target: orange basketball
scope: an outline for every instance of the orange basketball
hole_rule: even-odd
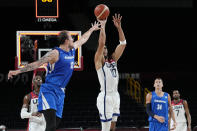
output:
[[[105,20],[109,15],[110,12],[108,7],[104,4],[99,4],[99,6],[98,4],[94,10],[94,13],[97,19],[101,20]]]

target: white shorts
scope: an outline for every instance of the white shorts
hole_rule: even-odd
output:
[[[120,117],[120,97],[118,92],[116,92],[108,93],[108,91],[105,95],[105,92],[100,92],[97,98],[97,106],[99,113],[101,122],[105,122],[112,121],[116,122],[118,117],[119,115]]]
[[[170,130],[173,131],[187,131],[187,123],[185,122],[177,122],[177,125],[175,130]],[[171,127],[172,129],[172,124],[174,123],[171,123]]]
[[[45,131],[46,126],[46,122],[41,123],[31,122],[29,120],[28,130],[26,131]]]

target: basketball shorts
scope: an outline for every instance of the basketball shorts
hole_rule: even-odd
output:
[[[187,131],[187,123],[185,122],[177,122],[176,129],[174,130],[170,130],[173,131]],[[170,127],[171,125],[171,129],[173,125],[172,124],[174,123],[171,123]]]
[[[168,124],[167,123],[153,122],[149,122],[149,131],[168,131]]]
[[[105,122],[112,121],[116,122],[118,117],[119,115],[120,117],[120,112],[119,107],[120,109],[120,97],[118,92],[114,92],[110,93],[100,92],[97,98],[97,106],[99,113],[101,122]]]
[[[40,117],[43,117],[43,122],[39,123],[32,121],[31,120],[30,118],[29,120],[28,127],[27,131],[45,131],[46,125],[46,123],[44,119],[45,119],[43,115]]]
[[[58,92],[53,89],[57,88],[59,87],[52,87],[50,88],[46,87],[48,88],[44,87],[47,85],[43,84],[42,84],[40,88],[40,90],[38,100],[38,111],[41,112],[43,110],[52,109],[56,110],[56,116],[60,118],[62,118],[63,109],[64,105],[64,101],[65,95],[64,93],[59,93],[59,90]]]

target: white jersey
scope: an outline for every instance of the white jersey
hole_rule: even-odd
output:
[[[37,130],[41,131],[45,131],[46,124],[45,119],[43,114],[40,118],[39,116],[39,119],[35,119],[35,117],[33,118],[29,118],[29,122],[28,129],[30,131],[37,131]],[[38,106],[37,108],[38,104],[38,95],[37,95],[33,92],[30,93],[30,99],[31,97],[30,102],[29,111],[30,113],[37,112],[38,110]]]
[[[180,122],[186,122],[185,111],[184,105],[183,104],[183,100],[181,99],[179,103],[174,103],[176,102],[172,101],[172,106],[175,117],[175,119],[177,123]]]
[[[98,77],[100,84],[101,87],[100,90],[106,92],[113,92],[118,91],[118,86],[119,76],[117,68],[117,63],[115,61],[111,60],[109,61],[107,61],[105,62],[103,67],[97,70]]]
[[[30,93],[30,99],[31,97],[30,101],[29,112],[31,113],[39,111],[38,110],[37,105],[38,107],[38,95],[37,95],[33,92]]]

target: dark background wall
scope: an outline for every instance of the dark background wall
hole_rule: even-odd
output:
[[[70,3],[65,0],[60,0],[60,16],[57,23],[40,23],[36,22],[35,13],[34,1],[28,1],[24,0],[16,1],[11,1],[3,0],[0,5],[1,17],[1,53],[0,86],[1,90],[0,101],[0,109],[3,109],[4,106],[19,109],[21,108],[23,96],[30,91],[31,79],[32,72],[26,73],[27,77],[22,74],[11,81],[7,81],[6,76],[9,70],[14,68],[14,58],[16,54],[16,30],[60,30],[64,29],[71,30],[81,30],[83,34],[90,27],[90,23],[96,20],[93,13],[95,6],[100,3],[104,3],[108,5],[110,9],[110,14],[106,28],[107,39],[106,43],[109,49],[109,52],[112,53],[118,43],[118,33],[113,25],[111,16],[115,13],[119,13],[123,16],[122,25],[128,43],[124,53],[118,63],[119,73],[138,73],[142,74],[141,81],[143,86],[153,90],[152,85],[155,76],[160,76],[164,78],[166,88],[164,90],[171,93],[173,89],[177,89],[181,90],[181,95],[188,100],[189,105],[195,105],[196,95],[195,89],[196,87],[195,81],[196,75],[196,51],[197,47],[195,46],[196,40],[196,32],[194,29],[194,24],[193,17],[196,13],[191,0],[163,0],[159,1],[153,0],[142,0],[134,1],[126,0],[120,1],[116,0],[98,1],[92,0],[86,1],[74,0]],[[84,72],[74,72],[73,76],[68,86],[67,93],[68,97],[65,99],[69,100],[82,94],[95,100],[99,91],[99,85],[94,66],[93,58],[97,45],[99,32],[95,32],[83,47],[82,53],[84,57]],[[191,109],[192,114],[196,114],[195,109]],[[12,110],[11,114],[18,114]],[[196,125],[195,120],[192,125]]]

